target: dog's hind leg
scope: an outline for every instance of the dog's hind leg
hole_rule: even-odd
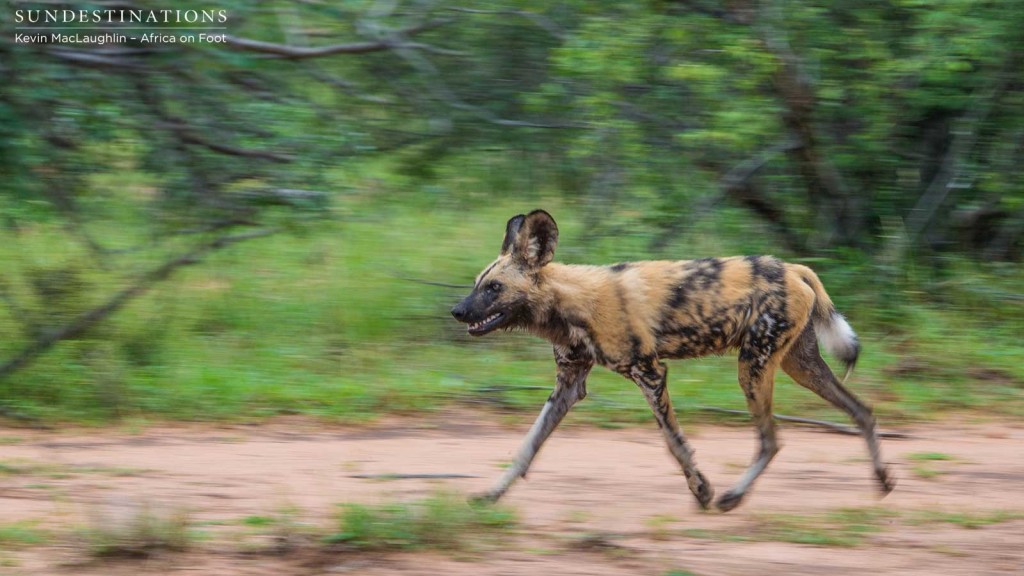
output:
[[[713,496],[713,490],[710,484],[697,468],[692,450],[687,443],[677,421],[667,389],[667,367],[655,358],[638,362],[629,367],[628,377],[638,385],[648,402],[663,433],[670,451],[681,466],[690,489],[703,509],[707,509]]]
[[[888,493],[895,487],[895,481],[889,469],[882,461],[875,420],[869,407],[843,386],[832,372],[821,356],[813,327],[809,325],[802,333],[783,360],[781,366],[797,383],[811,390],[836,407],[844,411],[856,422],[866,441],[876,478],[883,495]]]
[[[474,497],[475,502],[492,502],[498,500],[518,478],[525,477],[531,463],[543,444],[574,404],[586,396],[586,378],[593,365],[593,360],[570,357],[556,350],[556,360],[558,367],[558,374],[555,388],[545,403],[540,414],[527,434],[513,463],[490,490]]]

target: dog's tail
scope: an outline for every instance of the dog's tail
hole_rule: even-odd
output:
[[[815,303],[811,318],[819,344],[830,354],[842,362],[845,367],[845,373],[841,381],[845,382],[854,368],[860,352],[860,344],[857,335],[841,313],[837,311],[819,278],[810,268],[797,265],[796,269],[802,280],[810,286],[815,294]]]

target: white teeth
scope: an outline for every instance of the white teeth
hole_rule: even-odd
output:
[[[501,316],[501,313],[496,313],[481,321],[474,323],[470,324],[469,328],[474,330],[478,329],[496,319]]]

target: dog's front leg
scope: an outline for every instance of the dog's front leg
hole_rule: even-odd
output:
[[[670,451],[681,466],[690,489],[697,499],[702,508],[707,509],[713,496],[713,490],[709,482],[697,468],[693,455],[693,451],[688,444],[678,424],[667,389],[667,368],[657,357],[637,360],[622,371],[639,386],[646,398],[664,435]]]
[[[586,396],[586,378],[593,365],[593,361],[567,355],[556,349],[556,360],[558,367],[557,382],[554,390],[545,403],[540,414],[524,439],[515,460],[498,481],[490,490],[475,497],[476,501],[493,502],[499,499],[518,478],[525,477],[531,463],[544,442],[558,425],[574,404]]]

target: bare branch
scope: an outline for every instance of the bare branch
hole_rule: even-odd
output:
[[[361,54],[386,50],[391,47],[385,42],[364,42],[332,45],[312,48],[273,43],[228,35],[225,40],[227,44],[236,48],[291,59],[314,58],[342,54],[350,55]]]
[[[274,229],[262,229],[246,233],[221,236],[177,257],[170,260],[142,275],[133,284],[114,295],[103,304],[78,316],[65,326],[49,331],[26,346],[17,355],[0,366],[0,380],[29,364],[39,356],[61,341],[79,336],[135,298],[145,293],[155,284],[169,277],[177,268],[197,263],[208,253],[241,241],[268,236],[278,231]]]
[[[775,145],[758,155],[736,166],[722,178],[722,193],[730,197],[752,211],[770,224],[788,249],[798,254],[806,253],[806,246],[787,220],[786,213],[750,180],[768,161],[781,152],[790,152],[804,146],[802,141],[787,141]]]
[[[466,289],[473,288],[473,285],[469,284],[467,285],[446,283],[434,281],[424,280],[416,278],[397,275],[393,275],[393,277],[400,280],[412,282],[425,285],[448,288]]]
[[[267,188],[237,193],[232,195],[251,204],[288,206],[297,208],[307,206],[325,206],[329,199],[329,195],[324,191],[281,188]]]
[[[0,298],[7,306],[10,314],[15,321],[19,324],[23,334],[28,338],[35,338],[39,329],[38,325],[32,317],[32,314],[20,304],[11,291],[9,286],[4,278],[0,277]]]
[[[330,85],[340,90],[349,96],[357,99],[376,104],[391,104],[394,102],[390,98],[383,96],[369,95],[360,93],[356,84],[317,69],[311,69],[307,71],[314,78]]]
[[[974,148],[981,126],[989,115],[993,104],[1008,82],[1006,75],[1002,75],[997,85],[976,98],[976,105],[969,109],[960,120],[960,128],[952,130],[952,141],[944,158],[941,167],[911,210],[906,220],[906,227],[911,241],[916,240],[930,223],[938,209],[945,201],[951,191],[965,186],[959,183],[964,158],[968,156]]]
[[[780,65],[774,75],[774,90],[785,107],[782,117],[783,124],[799,139],[802,145],[788,150],[806,184],[809,199],[816,204],[816,208],[829,207],[834,231],[841,243],[853,243],[858,239],[857,231],[864,223],[858,219],[855,196],[851,195],[842,175],[828,157],[826,148],[819,137],[815,119],[817,97],[812,80],[808,75],[802,60],[791,48],[785,36],[784,30],[774,27],[772,22],[781,20],[778,9],[766,2],[765,11],[757,26],[764,48],[778,59]]]
[[[47,53],[59,59],[67,61],[71,63],[88,67],[105,69],[109,68],[128,69],[133,69],[138,67],[134,63],[121,57],[101,54],[83,50],[72,50],[61,47],[48,50]]]
[[[275,162],[286,163],[294,160],[291,156],[263,150],[243,148],[211,141],[198,136],[193,130],[181,123],[170,126],[182,142],[190,144],[202,146],[210,150],[224,154],[234,156],[263,159]]]
[[[332,45],[317,47],[306,47],[268,42],[228,35],[225,40],[228,45],[238,49],[261,53],[274,57],[290,59],[297,59],[316,58],[335,55],[353,55],[390,50],[394,43],[388,39]],[[452,21],[447,19],[436,19],[394,32],[395,37],[410,36],[445,25]],[[411,47],[420,48],[424,45],[412,44]]]
[[[539,128],[549,129],[556,128],[584,128],[584,125],[576,124],[550,124],[519,120],[506,119],[498,116],[488,110],[467,103],[460,99],[441,79],[441,73],[432,62],[416,51],[407,49],[401,44],[392,45],[395,53],[405,60],[428,80],[428,88],[435,97],[454,109],[472,113],[480,119],[500,126]]]
[[[778,414],[774,414],[773,418],[777,420],[811,425],[825,428],[831,431],[843,434],[860,436],[862,433],[858,428],[832,422]],[[712,406],[694,406],[695,409],[702,411],[730,414],[745,416],[749,416],[749,411],[728,409]],[[884,438],[908,439],[913,437],[905,433],[890,431],[878,431],[878,436]]]
[[[673,133],[683,132],[688,130],[692,127],[683,122],[670,118],[652,113],[642,109],[633,102],[625,100],[620,100],[613,103],[619,108],[625,118],[633,121],[646,123],[652,127],[664,130]]]
[[[776,155],[782,152],[787,152],[801,147],[803,143],[799,141],[794,141],[790,140],[774,145],[765,150],[759,154],[748,159],[732,168],[721,180],[722,187],[727,190],[733,188],[738,187],[746,183],[751,178]]]
[[[652,240],[650,245],[652,250],[662,250],[672,238],[681,232],[685,226],[692,226],[728,197],[733,197],[742,204],[769,220],[782,236],[786,244],[798,254],[804,251],[803,245],[785,222],[783,214],[775,208],[756,191],[751,180],[769,161],[779,154],[803,146],[799,140],[789,140],[776,144],[741,162],[729,170],[720,180],[721,191],[702,199],[692,210],[676,219]]]

